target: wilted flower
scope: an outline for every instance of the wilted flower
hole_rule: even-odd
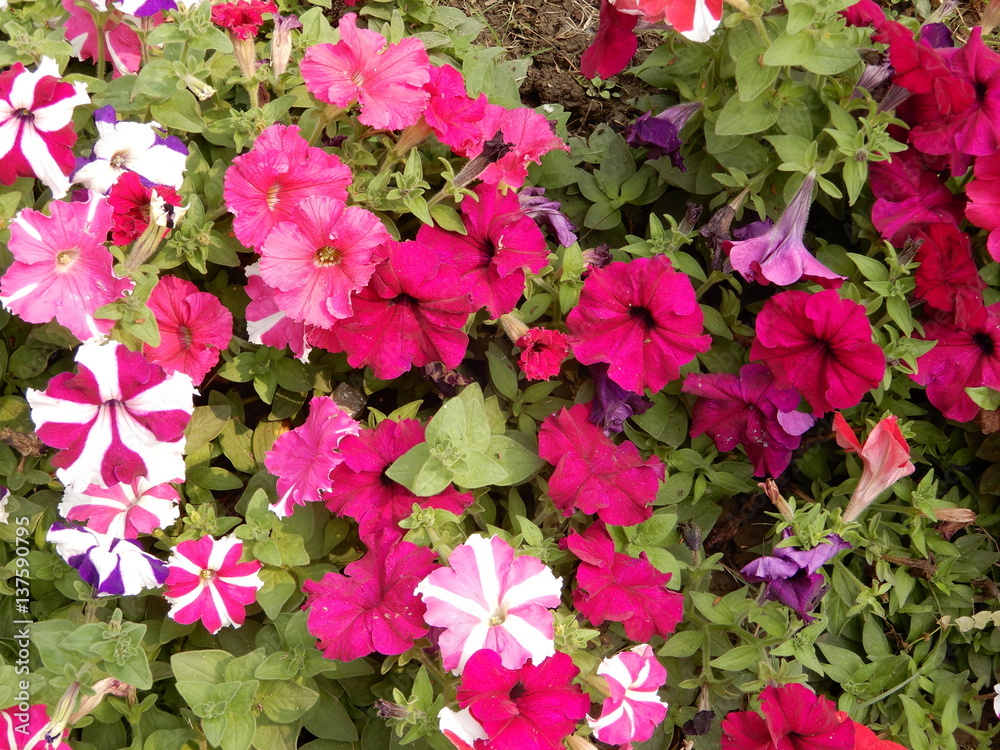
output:
[[[882,419],[870,433],[862,445],[841,413],[837,411],[833,425],[838,445],[846,451],[859,455],[863,463],[862,474],[843,516],[844,521],[851,522],[882,493],[900,479],[914,472],[916,467],[910,460],[910,449],[898,426],[896,417],[892,416]]]
[[[546,223],[555,234],[560,245],[567,248],[577,242],[576,228],[562,212],[560,202],[545,199],[545,188],[539,187],[524,187],[519,194],[519,199],[521,207],[525,215],[537,221]]]
[[[673,166],[684,172],[685,168],[680,152],[683,142],[680,138],[680,132],[689,119],[702,107],[702,102],[688,102],[670,107],[655,116],[650,112],[643,114],[637,119],[628,132],[627,141],[631,147],[647,147],[647,159],[657,159],[668,154]]]
[[[540,328],[530,328],[515,343],[521,350],[518,361],[521,369],[529,380],[546,380],[559,374],[562,363],[569,354],[569,345],[565,334],[556,330]]]
[[[594,381],[595,395],[591,406],[590,421],[601,427],[605,435],[609,436],[613,433],[621,433],[624,429],[624,421],[635,415],[642,415],[652,406],[652,402],[645,396],[626,390],[609,378],[608,373],[609,366],[605,363],[593,363],[589,368]]]
[[[302,24],[296,15],[282,15],[276,12],[273,17],[274,23],[274,30],[271,41],[271,64],[275,76],[280,76],[286,71],[291,53],[291,30],[296,29],[302,29]]]
[[[163,562],[145,552],[137,542],[82,528],[57,523],[52,525],[46,536],[48,542],[54,544],[59,555],[72,567],[78,570],[82,579],[95,588],[98,596],[133,596],[145,589],[160,587],[167,578],[167,569]]]

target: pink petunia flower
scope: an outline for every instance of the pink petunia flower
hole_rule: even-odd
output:
[[[569,345],[567,336],[559,331],[541,328],[532,328],[517,340],[516,344],[521,350],[518,361],[521,368],[529,380],[546,380],[559,374],[562,363],[569,354]]]
[[[597,523],[580,534],[572,533],[559,545],[569,549],[581,561],[576,574],[578,588],[573,594],[574,605],[595,626],[609,621],[622,623],[627,637],[634,641],[648,641],[654,634],[665,638],[675,630],[683,615],[683,595],[665,588],[672,574],[659,572],[648,560],[644,552],[638,559],[615,551],[614,543],[602,525]]]
[[[144,343],[143,352],[150,361],[160,364],[168,373],[183,372],[197,385],[219,361],[220,351],[229,346],[233,331],[233,315],[213,294],[201,291],[191,282],[169,275],[160,278],[147,303],[155,317],[160,334],[160,343],[156,348]]]
[[[136,539],[141,534],[149,534],[158,528],[167,528],[178,519],[180,495],[170,483],[153,484],[144,478],[138,478],[127,484],[118,483],[107,488],[91,485],[81,492],[71,489],[66,490],[58,507],[59,513],[68,520],[85,524],[91,530],[119,538]]]
[[[366,286],[377,265],[390,251],[394,241],[376,215],[358,206],[347,207],[344,202],[324,195],[318,195],[304,200],[292,210],[292,220],[276,225],[261,247],[260,276],[274,291],[275,302],[292,318],[313,325],[330,328],[338,321],[352,314],[351,295]]]
[[[369,540],[369,550],[361,559],[346,565],[345,574],[327,573],[319,582],[307,581],[302,585],[308,601],[302,608],[308,611],[308,629],[318,640],[317,646],[327,658],[346,662],[364,657],[374,652],[387,655],[402,654],[428,632],[423,616],[426,608],[413,591],[418,582],[438,567],[434,562],[436,554],[433,550],[400,540],[391,535],[382,535]]]
[[[234,37],[245,40],[256,37],[263,22],[263,13],[276,13],[277,7],[273,2],[263,2],[259,0],[238,0],[240,1],[217,4],[212,7],[211,18],[213,23],[225,29]]]
[[[487,104],[483,118],[479,123],[479,137],[474,147],[458,151],[461,155],[471,158],[479,155],[487,141],[493,138],[498,132],[502,132],[502,141],[511,144],[512,148],[497,160],[486,167],[478,176],[487,185],[516,188],[521,187],[527,177],[527,168],[530,163],[540,163],[541,157],[555,149],[568,151],[569,147],[553,132],[553,127],[543,115],[529,108],[522,107],[509,109],[497,105]]]
[[[794,388],[783,389],[776,386],[772,375],[765,365],[754,363],[742,366],[739,375],[722,373],[687,376],[681,391],[698,396],[692,415],[691,436],[708,433],[720,451],[729,451],[741,444],[754,466],[754,475],[778,477],[787,467],[793,452],[801,443],[801,435],[816,421],[810,415],[797,411],[801,396]]]
[[[843,516],[846,522],[852,521],[884,491],[888,489],[900,479],[914,472],[916,467],[910,460],[910,448],[901,433],[894,415],[880,420],[862,444],[841,413],[837,412],[834,418],[833,428],[839,446],[846,451],[857,454],[863,461],[862,474]]]
[[[977,158],[974,165],[974,178],[965,185],[966,194],[970,201],[966,208],[966,216],[970,222],[981,228],[989,231],[987,248],[993,260],[1000,260],[1000,153],[991,156]]]
[[[427,107],[423,113],[423,119],[441,143],[449,146],[458,153],[463,153],[477,144],[480,137],[479,123],[482,119],[488,102],[485,94],[481,94],[474,99],[468,95],[464,78],[460,72],[450,65],[431,66],[429,73],[429,80],[425,87],[429,94]]]
[[[481,649],[489,649],[498,653],[505,666],[515,670],[530,659],[536,663],[554,653],[553,615],[549,610],[559,605],[562,582],[539,559],[526,555],[516,556],[513,548],[497,536],[487,539],[476,533],[454,551],[449,558],[449,567],[434,571],[416,587],[427,608],[425,619],[428,624],[445,628],[438,639],[444,667],[460,675],[472,655]]]
[[[68,176],[76,163],[72,148],[78,138],[72,120],[74,107],[91,102],[84,83],[71,84],[60,81],[58,64],[50,57],[43,57],[33,72],[28,72],[21,63],[16,63],[9,69],[0,74],[0,142],[0,184],[11,185],[19,176],[36,177],[51,190],[54,198],[61,198],[67,193],[70,183]]]
[[[363,540],[388,529],[398,536],[403,535],[398,523],[410,516],[415,502],[422,507],[442,509],[460,516],[473,501],[472,493],[460,493],[450,485],[440,494],[429,497],[418,497],[405,487],[387,477],[385,472],[393,462],[414,446],[424,441],[424,427],[417,420],[405,419],[398,422],[385,418],[372,429],[363,429],[355,435],[345,436],[337,448],[343,461],[333,468],[329,478],[330,487],[322,494],[328,509],[339,515],[351,517],[358,522],[360,535]]]
[[[15,261],[0,280],[0,300],[8,309],[29,323],[43,323],[56,320],[83,342],[108,333],[114,321],[94,319],[96,309],[121,297],[134,286],[132,280],[116,278],[112,270],[113,257],[104,244],[111,226],[111,208],[104,197],[91,193],[87,202],[50,201],[50,217],[32,209],[22,209],[13,222],[9,246]]]
[[[711,346],[711,337],[703,334],[703,315],[688,277],[676,271],[665,256],[659,255],[652,258],[637,258],[627,263],[614,262],[603,268],[593,270],[584,282],[579,303],[566,318],[573,354],[582,364],[609,363],[609,377],[624,388],[641,395],[646,386],[655,392],[680,376],[680,367]]]
[[[319,195],[343,201],[347,200],[347,187],[353,181],[350,169],[336,156],[309,145],[301,135],[298,127],[275,124],[262,131],[249,152],[235,158],[224,179],[224,197],[227,207],[234,215],[233,230],[240,242],[248,247],[259,248],[275,225],[291,219],[293,210],[308,197]]]
[[[65,740],[70,730],[69,726],[64,728],[50,742],[46,737],[50,722],[47,705],[41,704],[29,705],[25,711],[23,703],[0,710],[0,737],[5,738],[5,747],[9,750],[74,750]]]
[[[103,44],[105,60],[112,63],[114,77],[138,72],[141,64],[142,42],[137,32],[125,20],[124,14],[116,8],[109,8],[106,13],[103,31]],[[62,0],[62,6],[69,16],[65,23],[65,34],[76,58],[96,62],[98,57],[98,31],[92,14],[86,9],[72,0]]]
[[[413,366],[422,367],[433,362],[441,362],[448,370],[457,367],[464,359],[469,339],[463,328],[476,307],[463,287],[465,282],[423,246],[415,242],[404,242],[393,245],[387,262],[380,264],[366,287],[353,297],[353,315],[336,324],[335,338],[347,354],[349,364],[355,368],[370,366],[378,379],[387,380],[401,376]]]
[[[468,709],[472,717],[479,722],[488,738],[476,740],[475,750],[562,750],[564,738],[572,733],[589,709],[591,699],[572,681],[580,672],[567,654],[557,653],[537,663],[529,663],[517,668],[506,667],[499,653],[484,648],[470,658],[456,695],[460,706]]]
[[[45,391],[28,389],[27,398],[38,437],[47,445],[61,450],[50,460],[58,477],[68,488],[83,491],[91,484],[106,487],[144,477],[153,484],[181,481],[185,474],[183,452],[185,443],[184,432],[193,411],[193,384],[188,376],[178,373],[167,375],[160,366],[147,361],[141,353],[130,352],[119,343],[112,341],[104,345],[85,343],[76,351],[77,373],[65,372],[52,377]]]
[[[613,525],[633,526],[651,517],[651,507],[665,472],[662,461],[655,456],[643,460],[634,444],[627,440],[617,445],[589,420],[591,408],[588,404],[578,404],[545,418],[539,433],[539,457],[557,467],[549,481],[549,496],[566,517],[578,510],[590,514],[596,513],[602,521]]]
[[[814,174],[810,172],[777,222],[764,233],[749,239],[738,241],[723,242],[723,249],[728,252],[731,264],[746,280],[766,284],[772,283],[778,286],[787,286],[803,279],[816,282],[825,288],[838,288],[846,278],[835,273],[819,262],[802,243],[811,202],[811,193],[815,180]]]
[[[965,320],[949,324],[932,320],[925,321],[923,339],[937,341],[932,349],[917,359],[917,372],[910,376],[915,382],[925,386],[928,399],[948,419],[964,422],[974,419],[981,409],[965,392],[966,387],[987,387],[1000,390],[1000,303],[987,307],[983,306],[969,313]]]
[[[721,750],[784,750],[789,747],[798,750],[825,750],[854,749],[854,722],[848,719],[846,713],[837,711],[834,702],[816,694],[800,683],[765,687],[761,694],[762,716],[755,712],[730,712],[722,722]]]
[[[308,49],[301,64],[301,72],[308,89],[321,101],[343,108],[358,102],[360,107],[359,121],[370,127],[388,130],[399,130],[415,123],[427,106],[429,94],[424,87],[430,79],[430,64],[424,45],[419,39],[410,37],[390,45],[382,34],[366,29],[358,29],[356,25],[357,15],[351,12],[342,17],[338,26],[340,41],[335,44],[319,44]]]
[[[886,360],[881,348],[872,342],[872,332],[863,305],[848,299],[841,299],[836,291],[829,290],[813,294],[802,291],[785,291],[768,300],[757,317],[755,338],[750,349],[750,359],[763,361],[771,371],[779,387],[795,387],[803,394],[816,417],[835,409],[846,409],[857,405],[866,392],[878,385],[884,375]]]
[[[544,236],[533,220],[524,215],[517,197],[512,191],[504,195],[490,185],[479,185],[474,191],[478,200],[468,197],[461,204],[466,231],[464,235],[425,225],[418,231],[417,242],[436,254],[443,266],[463,280],[466,289],[477,306],[485,306],[494,318],[511,311],[524,292],[524,268],[537,273],[545,266],[548,254]]]
[[[295,506],[322,500],[321,493],[332,486],[331,471],[344,459],[338,449],[342,438],[360,433],[360,425],[330,397],[315,397],[310,401],[308,417],[302,425],[278,437],[270,451],[265,456],[264,462],[267,469],[278,477],[277,488],[280,500],[269,508],[280,517],[288,517],[294,510]]]
[[[604,700],[600,716],[596,719],[587,718],[596,739],[609,744],[630,746],[631,742],[641,742],[651,738],[655,729],[665,718],[668,705],[658,697],[658,690],[666,683],[667,673],[648,644],[642,644],[603,660],[596,673],[606,679],[611,695]]]
[[[245,618],[245,608],[256,600],[257,591],[264,585],[258,574],[263,565],[258,561],[239,562],[243,552],[243,543],[232,535],[218,539],[208,536],[182,542],[173,548],[168,563],[168,572],[164,597],[171,606],[167,616],[181,624],[191,624],[200,621],[213,636],[226,626],[241,627]]]
[[[639,21],[639,16],[623,13],[609,0],[601,0],[598,29],[593,41],[581,56],[580,65],[581,74],[585,77],[607,79],[625,69],[638,49],[638,40],[633,30]]]
[[[247,276],[247,285],[245,290],[250,300],[246,310],[246,315],[248,338],[251,343],[279,348],[289,347],[293,354],[302,361],[308,359],[312,346],[308,338],[309,334],[315,327],[293,319],[279,306],[275,299],[276,290],[267,285],[260,276],[259,264],[255,263],[243,269]]]

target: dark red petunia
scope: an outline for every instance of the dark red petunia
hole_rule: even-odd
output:
[[[917,234],[916,238],[923,241],[917,251],[916,259],[921,264],[916,271],[914,297],[924,301],[926,310],[942,322],[961,321],[983,304],[982,291],[987,285],[980,276],[972,255],[972,251],[968,235],[952,224],[936,223]]]
[[[126,170],[113,186],[108,196],[108,201],[113,210],[111,238],[114,245],[125,246],[135,241],[150,224],[150,203],[153,190],[168,205],[178,207],[182,205],[182,197],[172,188],[160,185],[146,187],[137,173]]]
[[[814,693],[806,686],[798,684],[765,687],[761,694],[762,717],[754,712],[731,712],[723,721],[722,750],[850,750],[854,748],[855,725],[844,712],[838,712],[833,701]]]

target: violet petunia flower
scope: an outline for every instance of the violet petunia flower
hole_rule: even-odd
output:
[[[821,264],[802,243],[811,203],[811,194],[816,176],[810,171],[776,224],[760,235],[747,239],[723,243],[723,249],[728,252],[731,265],[748,281],[756,281],[764,285],[771,283],[780,286],[787,286],[803,279],[816,282],[825,288],[838,288],[845,278]]]
[[[577,242],[576,228],[562,212],[560,202],[545,199],[545,188],[539,187],[526,187],[521,190],[518,196],[521,208],[525,215],[541,223],[544,222],[553,231],[560,245],[567,248]]]
[[[786,547],[775,548],[772,555],[762,557],[745,566],[740,572],[744,579],[751,583],[766,583],[765,598],[772,601],[777,601],[791,608],[807,623],[815,619],[809,614],[817,605],[825,590],[824,577],[817,571],[842,550],[852,547],[838,535],[830,534],[818,545],[808,550]],[[791,532],[787,528],[783,534],[784,539],[791,537]]]
[[[652,406],[652,402],[644,396],[626,390],[609,378],[608,373],[609,365],[605,363],[596,363],[589,366],[594,381],[595,395],[589,420],[601,427],[605,434],[609,436],[613,433],[622,433],[624,423],[630,416],[643,414]]]
[[[138,594],[143,590],[162,586],[168,576],[167,566],[161,561],[143,551],[142,547],[136,542],[87,529],[57,523],[52,525],[46,537],[48,542],[54,544],[58,553],[69,565],[77,570],[84,581],[95,587],[98,596],[129,596]]]
[[[670,157],[672,165],[681,171],[686,171],[680,152],[683,142],[680,138],[680,132],[691,116],[703,106],[700,102],[688,102],[671,107],[654,116],[651,111],[641,115],[631,127],[626,140],[631,147],[648,147],[647,159],[657,159],[666,155]]]

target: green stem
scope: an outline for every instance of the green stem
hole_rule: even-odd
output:
[[[97,55],[97,79],[104,80],[106,76],[106,42],[104,30],[107,16],[107,13],[97,12],[95,15],[95,22],[97,31],[96,35]]]

